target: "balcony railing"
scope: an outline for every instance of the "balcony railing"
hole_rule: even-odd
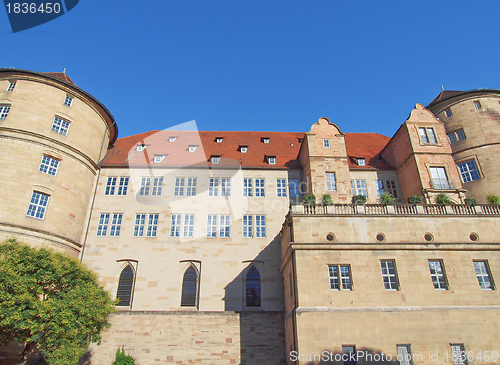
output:
[[[388,205],[378,204],[366,204],[362,205],[348,204],[315,205],[301,204],[291,204],[291,214],[320,215],[375,215],[379,216],[388,215],[411,216],[422,215],[449,215],[472,216],[500,216],[500,205],[465,205],[461,204],[443,205],[432,205],[392,204]]]

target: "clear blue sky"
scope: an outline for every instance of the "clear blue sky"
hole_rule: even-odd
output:
[[[163,129],[195,119],[200,130],[307,131],[317,119],[325,115],[345,132],[377,132],[392,136],[417,102],[427,105],[444,88],[450,90],[467,90],[481,88],[500,88],[499,61],[500,1],[363,1],[359,0],[295,1],[184,0],[114,1],[81,0],[74,9],[60,18],[27,31],[12,34],[5,10],[0,10],[1,66],[19,68],[42,72],[66,70],[77,85],[100,100],[115,116],[121,137],[156,129]]]

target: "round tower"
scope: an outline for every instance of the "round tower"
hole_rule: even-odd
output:
[[[486,195],[491,194],[500,195],[500,90],[480,89],[465,92],[461,91],[443,91],[427,106],[444,124],[452,149],[454,158],[465,189],[467,189],[467,196],[475,198],[480,203],[487,203]]]
[[[82,234],[86,226],[88,211],[94,189],[99,160],[103,158],[109,145],[116,140],[118,131],[113,116],[99,101],[76,86],[65,73],[43,73],[14,69],[0,69],[0,240],[12,237],[34,245],[50,245],[77,257],[80,251]]]

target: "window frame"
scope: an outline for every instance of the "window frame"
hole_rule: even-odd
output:
[[[434,127],[432,126],[425,126],[421,127],[418,127],[418,132],[420,139],[421,143],[427,145],[434,145],[438,144],[438,139],[436,131]],[[431,134],[434,141],[431,141]],[[431,132],[433,133],[429,134],[429,130],[433,131]],[[422,134],[422,131],[424,131],[424,134]]]
[[[113,176],[108,176],[105,188],[104,194],[105,196],[109,196],[114,195],[116,189],[117,177]]]
[[[123,291],[127,290],[129,299],[127,305],[125,301],[121,305],[121,300],[114,306],[127,307],[131,307],[132,305],[134,292],[135,284],[136,273],[134,267],[128,262],[123,268],[120,273],[116,294],[116,299],[120,299],[119,294],[121,287]],[[122,276],[126,269],[130,269],[132,274],[131,283],[125,282],[124,281],[129,278],[124,277],[122,282]],[[130,286],[130,289],[127,287]]]
[[[161,196],[162,192],[163,182],[163,177],[161,176],[159,177],[153,177],[153,183],[151,193],[152,196]]]
[[[213,164],[219,164],[220,162],[221,156],[219,155],[212,155],[210,158],[210,163]]]
[[[461,129],[457,129],[448,133],[447,134],[448,139],[450,144],[453,144],[460,141],[467,139],[467,137],[463,128],[459,128]]]
[[[474,108],[477,110],[481,110],[483,109],[480,100],[476,100],[474,101],[473,102]]]
[[[188,148],[188,152],[193,153],[197,150],[198,146],[199,145],[189,145]]]
[[[66,106],[71,107],[73,102],[74,98],[69,95],[67,95],[66,94],[65,99],[63,104]]]
[[[254,266],[256,265],[251,265],[247,271],[245,277],[245,297],[246,307],[261,307],[262,302],[261,291],[261,276],[259,270]],[[255,293],[251,291],[254,289]]]
[[[449,286],[444,266],[443,260],[439,259],[429,259],[428,264],[430,272],[431,279],[435,290],[445,290],[443,291],[449,290]],[[439,268],[440,272],[435,271]],[[434,269],[434,274],[433,272]]]
[[[9,81],[8,87],[7,87],[6,91],[9,92],[13,91],[15,88],[17,81],[17,80],[15,81]]]
[[[209,197],[215,197],[219,196],[219,178],[209,178]]]
[[[411,344],[397,344],[396,347],[397,347],[398,359],[401,357],[402,360],[399,360],[400,365],[414,365],[412,352],[411,348]],[[404,352],[399,350],[404,348],[406,353],[407,354],[403,354],[403,353]]]
[[[276,156],[268,156],[267,159],[269,165],[276,165]]]
[[[328,139],[323,139],[323,147],[326,148],[331,148],[331,146],[330,139],[326,138]]]
[[[155,154],[153,160],[154,163],[159,163],[163,162],[164,158],[165,160],[166,155],[162,154]]]
[[[113,213],[113,218],[111,219],[109,235],[111,237],[116,237],[120,236],[121,226],[123,218],[123,213]]]
[[[449,174],[447,170],[447,167],[442,165],[441,166],[437,165],[433,165],[435,166],[428,166],[428,171],[431,184],[432,188],[436,190],[451,190],[452,185],[450,180],[449,178]],[[439,175],[439,171],[443,171],[446,178],[447,185],[443,184],[444,179],[439,177],[438,178],[434,179],[432,175],[433,169],[436,171],[437,175]],[[435,183],[435,179],[438,183],[438,184]],[[437,184],[439,187],[436,187]]]
[[[253,195],[253,179],[251,178],[244,178],[243,181],[243,196],[246,197],[252,197]]]
[[[472,159],[456,162],[457,167],[462,183],[465,183],[474,181],[482,179],[482,176],[475,158],[472,158]],[[473,164],[475,169],[471,169],[469,165],[471,163]],[[474,173],[474,171],[477,176],[477,178],[472,178],[475,177]],[[465,168],[466,166],[467,170],[465,172]]]
[[[325,172],[326,190],[327,191],[337,191],[336,178],[336,173],[334,172]],[[332,182],[332,178],[333,176],[333,180]]]
[[[255,226],[254,234],[255,234],[254,238],[266,238],[266,215],[262,214],[257,214],[255,215],[254,216]]]
[[[221,178],[221,183],[220,187],[221,193],[220,197],[221,196],[227,197],[231,196],[231,178]]]
[[[281,178],[277,178],[276,181],[277,193],[277,197],[282,197],[286,198],[287,196],[287,179]]]
[[[453,361],[454,365],[468,365],[467,353],[465,349],[465,347],[463,343],[450,343],[451,357],[452,362]],[[460,356],[458,359],[457,356],[457,349]]]
[[[444,108],[444,113],[446,117],[451,117],[453,114],[451,110],[451,108],[446,108],[445,110]]]
[[[187,180],[186,192],[186,196],[196,196],[197,184],[197,177],[188,177]]]
[[[57,176],[58,169],[60,162],[60,160],[50,156],[43,154],[42,157],[39,167],[38,171],[54,177]],[[44,162],[45,158],[46,159],[48,160]]]
[[[37,191],[33,191],[31,197],[30,202],[26,216],[37,219],[44,220],[45,215],[47,211],[48,206],[50,199],[50,195]],[[36,201],[34,202],[35,197]]]
[[[11,108],[11,105],[4,104],[0,104],[0,120],[5,120],[7,117]]]
[[[355,179],[351,179],[351,187],[353,195],[362,195],[368,198],[368,191],[367,187],[366,180],[362,179],[357,180]],[[358,182],[364,184],[364,187],[360,187],[358,186]],[[363,193],[364,191],[364,195]]]
[[[265,179],[263,178],[256,178],[254,179],[255,185],[255,197],[265,197]]]
[[[146,233],[146,237],[156,237],[157,235],[158,224],[159,218],[159,213],[149,213],[148,216],[148,221]]]
[[[70,126],[71,126],[71,122],[61,117],[57,116],[55,116],[53,122],[52,121],[51,131],[52,131],[61,135],[66,136],[68,135]]]
[[[397,269],[395,260],[387,259],[389,260],[380,260],[381,268],[381,272],[383,280],[384,287],[386,291],[398,291],[400,290],[400,286],[397,273]],[[392,264],[392,270],[395,272],[392,274],[390,273],[390,269],[389,264]],[[386,267],[387,272],[388,273],[384,274],[384,262]],[[388,278],[387,284],[385,278]],[[392,278],[395,280],[391,281],[391,279]]]
[[[299,199],[300,197],[299,179],[288,179],[289,194],[289,198],[292,199]]]
[[[146,219],[146,214],[144,213],[136,213],[134,226],[133,237],[143,237],[144,235],[144,230]]]
[[[107,236],[107,232],[109,224],[111,213],[100,213],[96,232],[96,236],[99,237],[103,237]]]
[[[181,298],[181,307],[193,307],[198,308],[199,302],[199,290],[200,276],[199,272],[196,267],[190,263],[184,272],[182,281]],[[190,294],[191,293],[186,294],[186,283],[193,284],[194,281],[194,295]],[[186,276],[190,270],[193,270],[195,275],[194,280]],[[191,272],[188,274],[192,275]],[[189,294],[189,297],[186,296]],[[188,288],[191,289],[193,288]]]
[[[254,228],[253,221],[253,215],[251,214],[244,214],[242,218],[242,237],[245,238],[253,238],[253,226]]]
[[[131,178],[126,176],[124,177],[120,177],[117,193],[118,196],[123,196],[127,195],[129,181],[130,179]]]
[[[481,290],[491,291],[496,290],[495,286],[488,260],[473,260],[473,263],[476,276]],[[489,283],[489,287],[485,287],[483,288],[482,282],[480,279],[480,275],[482,278],[486,277],[488,279]],[[478,273],[478,268],[475,263],[480,263],[484,265],[484,272],[482,272]],[[480,270],[483,268],[479,268]],[[483,280],[484,283],[484,279]]]
[[[141,181],[139,193],[140,196],[148,196],[150,191],[151,183],[151,177],[141,177]]]

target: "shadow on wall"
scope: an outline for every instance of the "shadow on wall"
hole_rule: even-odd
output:
[[[399,365],[400,362],[395,355],[387,354],[367,348],[355,348],[355,352],[351,356],[348,352],[344,353],[334,352],[330,350],[324,350],[319,354],[306,354],[290,353],[288,358],[291,360],[295,360],[298,362],[291,361],[291,363],[305,363],[308,365]]]

